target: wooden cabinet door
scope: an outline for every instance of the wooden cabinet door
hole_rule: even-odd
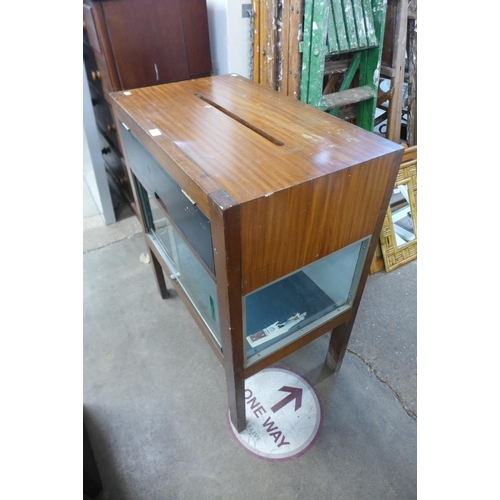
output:
[[[108,0],[102,3],[108,33],[122,89],[129,89],[188,79],[201,73],[210,73],[210,56],[206,5],[204,0]]]

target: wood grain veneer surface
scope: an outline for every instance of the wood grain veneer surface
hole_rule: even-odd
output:
[[[171,141],[210,178],[241,204],[370,160],[387,154],[401,148],[393,143],[287,96],[265,89],[260,85],[240,76],[223,75],[132,90],[130,95],[114,92],[113,97],[126,113],[144,129],[158,128],[164,134],[162,139],[153,138],[160,143],[166,138]],[[247,126],[249,125],[284,144],[278,145]],[[209,100],[218,106],[210,105]]]

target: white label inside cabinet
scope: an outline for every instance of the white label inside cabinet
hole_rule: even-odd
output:
[[[231,429],[238,442],[251,453],[260,458],[273,461],[288,460],[295,458],[303,454],[311,448],[318,436],[322,420],[322,410],[316,393],[312,386],[301,377],[293,372],[283,368],[268,368],[259,372],[245,381],[245,391],[246,429],[239,434],[230,421],[228,409],[227,415]]]
[[[154,136],[158,136],[162,135],[161,131],[158,129],[157,128],[149,130],[150,135],[154,137]]]

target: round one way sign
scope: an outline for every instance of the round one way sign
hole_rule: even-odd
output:
[[[314,389],[302,378],[289,370],[281,368],[268,368],[259,372],[245,381],[245,395],[247,426],[243,432],[238,433],[228,418],[231,429],[236,438],[247,450],[261,458],[272,460],[292,459],[305,453],[313,444],[318,435],[322,420],[322,413],[318,398]]]

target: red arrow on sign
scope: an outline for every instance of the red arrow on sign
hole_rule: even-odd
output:
[[[296,388],[287,386],[283,386],[279,391],[291,393],[271,408],[271,410],[275,413],[290,402],[295,399],[295,412],[301,407],[302,401],[302,388]]]

